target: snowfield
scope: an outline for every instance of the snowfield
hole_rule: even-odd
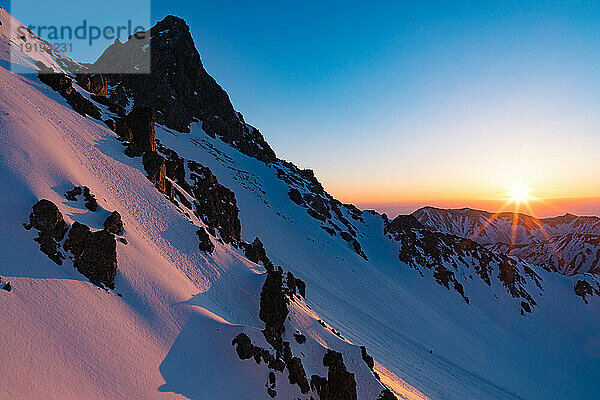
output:
[[[115,134],[100,122],[72,111],[63,98],[32,75],[18,75],[9,71],[8,46],[15,46],[6,11],[0,9],[0,59],[0,280],[11,283],[12,291],[0,290],[0,351],[4,359],[0,367],[0,399],[270,399],[265,388],[270,370],[252,360],[240,360],[231,339],[245,332],[256,346],[270,348],[261,332],[265,325],[259,318],[259,299],[266,268],[248,260],[240,249],[216,241],[213,254],[199,251],[196,230],[205,225],[192,213],[177,207],[146,178],[140,158],[128,158]],[[291,302],[284,338],[302,361],[307,376],[328,374],[321,360],[328,347],[342,353],[347,369],[356,375],[358,399],[376,399],[384,387],[362,361],[360,346],[364,345],[376,361],[375,371],[398,398],[415,400],[542,399],[594,400],[600,395],[600,303],[597,295],[586,304],[572,292],[577,279],[536,268],[543,287],[528,286],[537,304],[532,313],[521,316],[519,300],[513,299],[496,278],[489,287],[470,270],[460,272],[470,304],[455,292],[437,284],[429,269],[420,272],[397,259],[401,244],[384,234],[384,220],[377,212],[362,212],[362,223],[344,209],[345,216],[357,229],[359,241],[369,260],[362,259],[347,242],[331,235],[288,196],[289,185],[276,176],[281,165],[263,163],[206,134],[196,122],[189,133],[181,133],[156,125],[156,139],[179,155],[209,167],[221,183],[235,193],[240,213],[243,240],[252,242],[258,235],[272,261],[306,282],[306,297]],[[102,290],[77,272],[68,258],[60,267],[39,251],[34,232],[23,229],[33,206],[40,199],[48,199],[58,206],[68,224],[78,221],[98,230],[110,212],[117,210],[123,219],[127,244],[117,241],[118,270],[114,290]],[[289,383],[287,370],[275,374],[277,399],[317,397],[314,391],[303,395],[298,386]],[[88,186],[99,202],[99,211],[93,212],[63,195],[74,186]],[[308,339],[301,345],[293,337],[298,330]],[[35,65],[23,54],[22,65]]]

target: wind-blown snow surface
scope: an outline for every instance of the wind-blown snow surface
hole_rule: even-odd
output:
[[[20,77],[0,67],[0,276],[14,286],[11,292],[0,290],[0,353],[0,398],[19,399],[212,398],[266,399],[266,369],[252,360],[239,360],[230,342],[238,333],[246,332],[257,345],[265,346],[258,317],[258,295],[264,279],[261,267],[246,260],[237,250],[217,243],[212,257],[199,252],[195,229],[203,224],[192,216],[191,221],[152,186],[142,172],[141,161],[123,156],[123,147],[108,129],[71,111],[60,97],[32,77]],[[287,197],[288,186],[276,177],[276,169],[242,154],[194,126],[188,135],[157,128],[157,139],[183,156],[209,166],[221,182],[236,193],[245,241],[260,235],[271,260],[307,282],[306,302],[292,303],[284,339],[290,340],[294,354],[307,353],[303,361],[307,374],[326,375],[321,360],[326,346],[342,352],[349,371],[357,373],[359,399],[374,399],[382,388],[364,368],[358,347],[335,336],[316,321],[320,317],[355,345],[364,345],[381,365],[376,367],[385,382],[409,399],[595,399],[600,391],[600,344],[599,303],[594,297],[587,306],[571,292],[575,279],[537,270],[543,280],[543,295],[534,296],[539,306],[522,318],[518,305],[495,280],[490,288],[476,277],[467,289],[471,304],[397,260],[399,245],[383,236],[383,221],[377,213],[363,213],[364,223],[358,222],[360,241],[369,261],[362,259],[345,242],[327,234],[311,216]],[[22,229],[34,203],[43,197],[57,204],[69,224],[77,220],[98,229],[109,211],[118,210],[123,217],[128,245],[118,243],[118,272],[114,291],[106,292],[90,284],[67,262],[59,267],[40,252],[32,231]],[[73,186],[88,185],[102,208],[96,214],[61,195]],[[297,386],[287,385],[287,374],[276,373],[278,398],[289,399],[301,396]],[[310,339],[300,346],[291,337],[296,328]]]

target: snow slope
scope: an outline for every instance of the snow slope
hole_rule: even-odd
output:
[[[250,262],[235,249],[217,242],[212,257],[199,251],[196,229],[204,224],[193,216],[185,215],[152,185],[144,175],[140,160],[127,158],[113,132],[91,119],[85,118],[70,109],[62,98],[32,76],[19,76],[4,68],[9,61],[5,59],[0,71],[0,190],[1,282],[11,282],[12,290],[0,292],[0,311],[3,321],[0,328],[0,350],[5,357],[0,370],[0,398],[20,399],[43,398],[53,399],[176,398],[269,398],[264,386],[269,371],[251,361],[242,362],[230,341],[244,331],[258,344],[268,348],[260,332],[263,325],[258,318],[258,297],[264,278],[263,267]],[[126,245],[118,241],[118,271],[114,291],[105,291],[91,284],[73,268],[70,259],[59,267],[39,251],[34,232],[22,228],[37,199],[47,199],[57,204],[68,224],[77,221],[99,230],[110,211],[118,210],[124,220]],[[295,331],[295,317],[320,340],[307,343],[315,349],[306,358],[306,372],[323,374],[324,367],[318,363],[326,350],[321,344],[343,351],[347,364],[357,364],[361,357],[358,347],[342,341],[316,322],[313,315],[302,308],[294,311],[288,330],[289,335]],[[79,202],[68,201],[63,195],[70,187],[87,185],[99,201],[100,211],[90,212]],[[375,398],[383,388],[360,360],[362,371],[356,371],[362,398]],[[287,374],[277,372],[277,392],[281,398],[302,397],[298,387],[287,383]]]
[[[256,345],[267,347],[258,315],[260,289],[264,281],[264,268],[247,260],[239,249],[214,241],[216,247],[211,256],[199,251],[196,229],[205,224],[169,201],[146,178],[139,158],[128,158],[113,133],[104,126],[71,110],[62,98],[32,76],[20,76],[6,70],[6,59],[0,70],[0,192],[1,280],[14,286],[11,292],[0,290],[0,350],[5,358],[0,368],[0,398],[97,399],[131,398],[266,399],[267,369],[251,360],[239,360],[230,341],[244,331]],[[401,244],[384,235],[384,219],[374,212],[362,212],[362,222],[345,209],[344,217],[351,220],[368,261],[357,254],[347,242],[326,232],[318,221],[288,198],[289,185],[276,175],[282,163],[266,164],[247,156],[192,124],[191,133],[180,133],[157,126],[157,139],[183,157],[204,164],[236,195],[244,239],[249,242],[259,235],[272,261],[307,282],[306,298],[291,302],[284,338],[302,359],[307,375],[326,373],[321,361],[327,347],[341,352],[349,370],[356,374],[359,399],[375,399],[383,387],[362,362],[358,345],[364,345],[377,361],[375,369],[397,396],[409,399],[595,399],[600,391],[600,304],[595,297],[586,305],[573,292],[574,279],[536,268],[544,287],[534,294],[537,305],[532,313],[521,317],[519,304],[496,279],[490,286],[463,270],[470,306],[459,295],[437,284],[429,270],[420,273],[397,258]],[[107,214],[115,209],[122,215],[128,244],[117,243],[118,271],[114,291],[105,291],[91,284],[66,261],[60,268],[40,252],[32,231],[22,229],[34,203],[44,197],[57,204],[69,224],[77,220],[99,230]],[[94,213],[62,196],[72,186],[89,186],[102,208]],[[277,372],[277,399],[309,398],[287,381],[287,372]],[[297,329],[309,338],[302,346],[291,337]]]

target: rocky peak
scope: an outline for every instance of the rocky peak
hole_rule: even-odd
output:
[[[132,99],[136,107],[148,107],[156,110],[156,122],[181,132],[190,132],[190,123],[200,121],[205,132],[213,137],[217,137],[246,154],[265,162],[275,161],[276,157],[274,152],[257,129],[245,123],[241,114],[236,112],[227,94],[222,88],[205,70],[187,24],[180,18],[171,15],[164,18],[148,31],[150,39],[150,57],[145,53],[149,50],[146,41],[131,38],[125,43],[116,42],[108,48],[95,63],[95,67],[102,68],[112,65],[118,65],[120,70],[125,71],[144,70],[139,66],[150,60],[150,74],[116,74],[106,75],[110,84],[109,97],[123,107]]]

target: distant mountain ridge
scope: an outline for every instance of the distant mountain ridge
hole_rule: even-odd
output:
[[[595,216],[579,216],[568,214],[556,217],[539,219],[526,214],[507,212],[494,213],[467,208],[459,209],[442,209],[428,206],[415,211],[412,215],[426,227],[432,230],[467,238],[492,249],[568,275],[580,273],[600,273],[600,218]]]

